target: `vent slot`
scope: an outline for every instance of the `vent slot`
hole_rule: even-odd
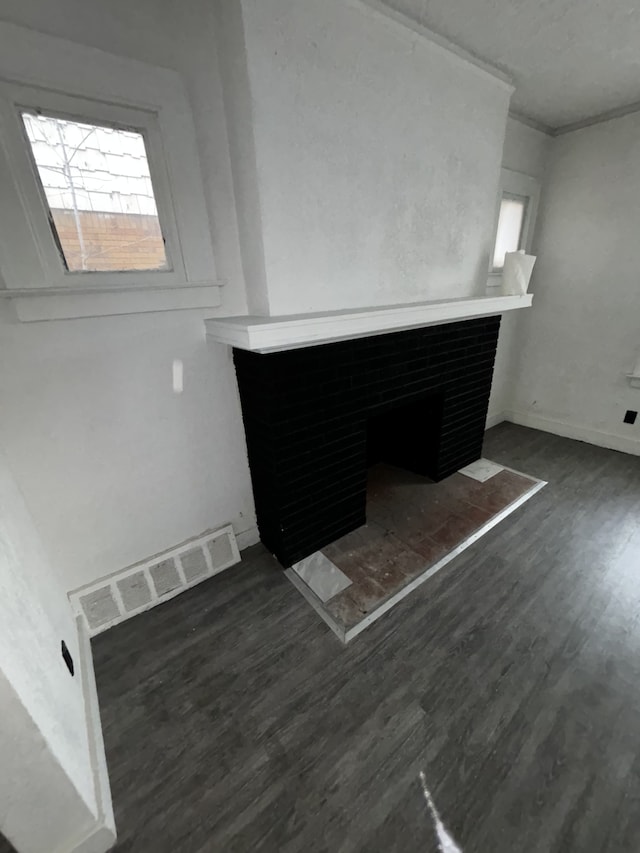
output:
[[[175,564],[174,560],[165,560],[151,567],[149,571],[151,575],[157,596],[162,596],[180,587],[182,583]]]
[[[180,560],[185,578],[188,584],[189,583],[207,575],[209,570],[203,549],[199,547],[186,552],[180,556]]]
[[[150,560],[135,565],[72,592],[69,596],[75,613],[84,616],[91,637],[124,620],[145,611],[239,562],[240,556],[232,526],[228,526],[218,531],[204,534]]]
[[[90,629],[94,629],[111,622],[120,616],[120,611],[117,603],[114,597],[111,587],[107,585],[99,588],[87,594],[80,597],[80,604],[83,612],[86,618]]]
[[[151,601],[151,591],[143,571],[140,571],[117,582],[118,589],[120,593],[125,610],[128,612],[139,609]]]

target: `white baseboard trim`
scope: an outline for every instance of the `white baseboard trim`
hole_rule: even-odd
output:
[[[486,430],[491,428],[503,422],[507,419],[504,410],[499,412],[489,413],[486,420],[485,427]]]
[[[253,526],[244,531],[236,533],[236,539],[239,551],[242,551],[256,544],[260,541],[260,537],[258,529],[256,525]]]
[[[581,441],[601,447],[640,456],[640,440],[617,435],[566,421],[544,417],[533,413],[515,410],[508,410],[504,412],[505,420],[520,425]]]
[[[70,853],[105,853],[113,847],[116,841],[116,831],[101,723],[97,690],[95,678],[90,639],[82,616],[77,616],[76,621],[80,654],[80,672],[85,704],[85,715],[91,763],[93,773],[94,791],[98,812],[96,824],[86,836],[72,847]]]
[[[68,853],[106,853],[114,847],[116,840],[116,836],[105,826],[96,826],[96,828],[79,843],[72,848]]]

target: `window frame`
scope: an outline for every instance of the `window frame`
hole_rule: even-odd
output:
[[[175,71],[150,65],[0,22],[0,255],[0,297],[12,298],[20,320],[37,320],[219,306],[222,282],[217,278],[210,225],[205,199],[193,118],[180,76]],[[49,223],[49,208],[20,111],[38,112],[88,123],[133,130],[143,135],[169,269],[121,271],[67,271]]]
[[[109,286],[132,287],[157,283],[176,285],[186,280],[186,271],[182,255],[162,144],[156,115],[143,110],[50,92],[35,88],[0,83],[0,97],[4,97],[9,112],[5,141],[10,154],[14,174],[22,187],[26,202],[26,213],[51,287],[76,287],[84,289]],[[69,120],[133,131],[141,134],[144,140],[148,163],[168,265],[168,269],[150,270],[92,271],[71,271],[66,269],[49,222],[50,209],[21,115],[24,110]]]
[[[532,245],[540,193],[540,184],[538,180],[526,174],[503,168],[501,172],[500,182],[497,196],[494,220],[493,235],[489,260],[489,277],[488,286],[500,286],[503,269],[494,269],[493,264],[501,204],[503,199],[511,197],[523,198],[527,199],[521,230],[518,248],[530,253]]]

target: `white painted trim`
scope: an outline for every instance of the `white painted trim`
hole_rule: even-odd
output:
[[[25,303],[23,292],[15,299],[19,319],[57,319],[220,305],[219,293],[196,291],[171,298],[168,285],[186,289],[207,283],[217,288],[214,255],[192,113],[182,80],[178,72],[116,55],[0,21],[0,185],[0,259],[3,279],[8,290],[38,289],[55,297],[49,302]],[[99,123],[122,124],[144,131],[154,191],[173,269],[165,271],[68,274],[64,269],[52,235],[17,111],[18,106],[34,107]],[[126,286],[132,294],[128,300],[120,292],[111,297],[109,285]],[[157,284],[161,287],[147,291],[140,286]],[[66,293],[73,289],[77,296]]]
[[[562,135],[580,130],[602,123],[625,117],[640,111],[640,102],[636,101],[628,104],[617,107],[589,117],[572,122],[555,128],[552,135],[556,137]]]
[[[11,299],[17,297],[60,296],[69,296],[78,295],[78,288],[72,287],[48,288],[44,290],[29,287],[9,290],[0,289],[0,298]],[[138,292],[155,291],[167,292],[176,289],[184,289],[185,284],[167,285],[158,282],[146,284],[136,285],[134,289]],[[89,286],[90,293],[109,293],[118,294],[127,293],[132,289],[127,286],[113,285]],[[196,289],[215,287],[223,287],[226,283],[226,279],[208,282],[195,282],[189,283],[188,287]]]
[[[506,420],[506,416],[504,411],[498,411],[500,412],[488,413],[485,425],[485,431],[505,421]]]
[[[491,64],[423,25],[414,19],[378,0],[347,0],[353,6],[358,7],[369,14],[392,23],[410,33],[413,37],[418,36],[434,45],[452,57],[480,72],[512,93],[515,89],[512,79],[506,72],[496,66]]]
[[[508,410],[504,412],[506,421],[546,432],[633,455],[640,456],[640,440],[615,434],[559,419],[545,417],[529,412],[514,410]]]
[[[67,319],[186,309],[219,307],[221,303],[221,282],[208,284],[185,284],[168,287],[151,285],[132,288],[112,288],[93,287],[83,291],[67,288],[9,291],[0,291],[0,298],[11,299],[19,319],[23,322]]]
[[[556,135],[556,129],[534,118],[510,109],[508,114],[510,118],[539,132],[552,137]]]
[[[74,614],[82,619],[89,636],[95,636],[122,622],[127,620],[167,601],[240,562],[241,557],[234,533],[233,526],[230,524],[218,530],[212,530],[184,542],[179,545],[122,569],[96,579],[69,592],[68,595]],[[179,579],[184,580],[181,559],[182,554],[198,547],[202,548],[208,572],[159,596],[155,586],[149,570],[158,563],[167,560],[173,560]],[[87,623],[81,599],[86,594],[108,586],[120,613],[113,619],[94,627]],[[140,572],[143,572],[151,597],[149,601],[132,610],[126,610],[117,582]],[[223,536],[228,536],[231,549],[231,558],[223,565],[213,566],[207,546],[212,541]]]
[[[551,126],[519,112],[510,110],[508,115],[513,119],[551,137],[556,137],[630,115],[640,111],[640,102],[636,101],[618,107],[559,126]]]
[[[207,336],[215,341],[243,349],[263,353],[374,335],[386,332],[441,324],[457,320],[493,316],[511,310],[529,307],[532,302],[532,293],[519,296],[494,296],[408,304],[321,313],[269,317],[243,316],[209,319],[205,321]]]
[[[101,722],[98,697],[89,635],[82,616],[76,616],[76,621],[80,654],[80,670],[85,706],[85,713],[94,786],[95,798],[98,808],[97,824],[86,837],[74,845],[70,853],[106,853],[116,842],[116,831]]]
[[[451,551],[365,617],[360,623],[346,631],[326,610],[320,601],[296,573],[293,569],[287,569],[284,573],[343,643],[348,643],[397,604],[439,571],[456,557],[526,502],[545,486],[548,482],[523,474],[535,483],[530,489],[487,522]]]
[[[25,280],[11,278],[11,266],[5,278],[7,287],[89,289],[95,285],[110,285],[135,287],[160,281],[168,285],[188,280],[175,213],[160,126],[159,115],[144,109],[113,104],[0,80],[0,108],[2,112],[2,142],[30,229],[41,264],[34,264],[32,278]],[[143,136],[150,176],[168,263],[166,270],[108,272],[103,271],[69,272],[63,264],[61,254],[54,240],[49,220],[50,208],[48,199],[42,187],[37,166],[21,121],[20,111],[24,108],[73,120],[134,130]]]
[[[491,252],[491,264],[493,259],[501,204],[504,193],[528,198],[526,208],[519,249],[523,249],[529,254],[531,250],[540,197],[540,181],[532,176],[502,167],[494,220],[493,240]],[[502,284],[503,270],[490,267],[489,272],[488,289]]]
[[[249,547],[258,544],[260,541],[260,535],[257,526],[253,524],[253,526],[244,531],[242,531],[236,534],[236,540],[239,550],[242,551]]]

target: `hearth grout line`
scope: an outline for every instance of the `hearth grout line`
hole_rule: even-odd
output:
[[[535,483],[530,489],[489,520],[447,554],[404,587],[392,595],[389,599],[369,613],[362,621],[352,628],[345,630],[326,610],[323,604],[292,568],[286,569],[285,574],[296,588],[324,621],[345,645],[357,636],[444,567],[456,557],[539,492],[548,482],[504,466],[505,470],[527,477]]]

